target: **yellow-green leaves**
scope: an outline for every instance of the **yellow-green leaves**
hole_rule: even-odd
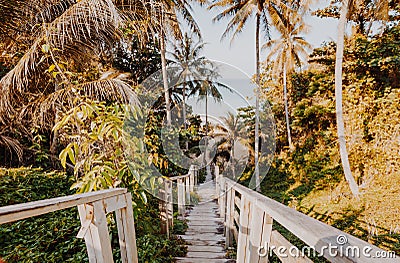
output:
[[[140,113],[132,114],[131,108],[123,105],[108,105],[104,102],[96,102],[85,100],[64,114],[52,130],[59,131],[62,138],[68,142],[67,146],[62,150],[59,156],[61,164],[65,169],[69,164],[74,167],[74,173],[77,180],[71,187],[79,192],[87,192],[116,187],[125,187],[129,189],[137,199],[143,203],[147,203],[147,198],[141,186],[149,177],[146,167],[148,167],[147,158],[143,153],[144,149],[144,145],[141,139],[129,136],[128,132],[125,130],[124,123],[126,116],[135,117],[140,116]],[[130,159],[126,159],[126,151],[130,152]],[[154,180],[150,180],[151,186],[156,187]],[[131,121],[135,121],[134,117]]]
[[[67,157],[68,155],[69,159],[74,166],[76,164],[75,155],[76,154],[78,154],[79,148],[76,142],[73,142],[69,144],[68,145],[64,150],[62,150],[59,156],[61,164],[64,167],[62,168],[66,168]]]

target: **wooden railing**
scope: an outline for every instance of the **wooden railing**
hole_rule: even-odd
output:
[[[159,197],[160,201],[159,205],[161,221],[161,232],[169,236],[170,228],[173,227],[173,204],[176,203],[178,204],[178,212],[181,219],[184,219],[185,214],[186,206],[191,204],[191,197],[190,193],[194,191],[197,184],[198,178],[198,169],[196,165],[192,165],[189,170],[189,174],[174,177],[164,178],[163,182],[163,186],[159,192]],[[174,192],[176,192],[176,198],[174,201]]]
[[[231,247],[234,238],[237,244],[237,263],[268,262],[268,255],[271,250],[279,257],[282,262],[312,262],[307,256],[316,252],[332,262],[400,262],[400,259],[396,258],[393,252],[386,251],[308,216],[267,197],[220,175],[216,168],[216,185],[221,216],[225,223],[226,246]],[[303,250],[297,249],[277,231],[272,229],[274,220],[304,242],[309,247]]]
[[[111,244],[108,230],[106,214],[115,211],[122,262],[133,263],[138,263],[136,242],[131,194],[125,189],[121,188],[112,189],[49,199],[8,206],[0,207],[0,224],[11,222],[52,212],[77,206],[79,213],[81,224],[81,228],[77,236],[79,238],[84,238],[86,245],[90,263],[112,263],[113,261]]]

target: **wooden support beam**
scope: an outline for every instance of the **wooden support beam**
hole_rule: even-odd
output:
[[[173,211],[173,195],[172,190],[173,182],[169,180],[166,180],[165,183],[165,188],[164,188],[166,196],[166,211],[169,228],[172,228],[174,224]]]
[[[179,179],[177,180],[178,194],[178,210],[179,214],[182,219],[184,218],[185,210],[185,195],[184,188],[183,179]]]
[[[191,165],[189,170],[190,186],[190,191],[192,192],[194,191],[195,181],[195,166],[193,165]]]
[[[159,201],[160,221],[160,230],[161,234],[166,234],[169,238],[169,225],[168,220],[167,201],[167,195],[165,189],[165,185],[166,181],[164,181],[164,187],[160,188],[158,193]]]
[[[264,263],[268,262],[268,249],[271,242],[271,236],[273,220],[267,213],[260,208],[253,202],[251,205],[251,226],[249,238],[249,245],[248,249],[249,257],[246,258],[246,263]]]
[[[226,218],[225,217],[226,213],[226,209],[227,191],[226,191],[224,179],[221,176],[220,181],[220,189],[218,198],[219,208],[220,217],[223,218],[224,222],[226,222]]]
[[[106,209],[104,206],[102,201],[93,202],[94,224],[91,228],[91,232],[94,249],[96,256],[96,263],[113,263],[112,251],[111,246],[110,238],[108,230],[107,222],[106,213],[105,214]]]
[[[240,263],[245,263],[249,254],[248,249],[249,245],[250,221],[250,212],[251,202],[244,196],[242,196],[240,200],[240,207],[239,226],[239,230],[237,246],[237,262]]]
[[[227,248],[233,245],[233,238],[232,233],[233,235],[233,229],[235,228],[234,223],[234,201],[235,191],[231,188],[227,190],[227,196],[226,194],[227,202],[226,212],[225,223],[225,229],[226,245],[225,243],[226,248]]]
[[[191,204],[190,189],[190,179],[191,178],[187,177],[184,179],[185,185],[185,190],[186,198],[185,196],[186,202],[186,204],[190,205]]]
[[[88,253],[89,261],[90,263],[97,262],[95,249],[94,242],[92,237],[92,233],[94,226],[93,221],[94,215],[93,210],[93,206],[89,204],[80,204],[82,205],[78,205],[78,210],[81,223],[82,226],[86,226],[86,225],[88,221],[87,230],[83,235],[83,236],[85,240],[86,248]]]

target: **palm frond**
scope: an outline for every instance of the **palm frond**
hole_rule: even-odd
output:
[[[114,102],[137,106],[140,104],[136,94],[133,90],[131,86],[122,80],[118,79],[105,79],[85,83],[77,85],[70,85],[56,91],[47,95],[40,95],[31,102],[23,107],[20,112],[19,119],[29,119],[32,125],[41,127],[45,129],[49,129],[53,128],[55,112],[60,109],[64,108],[71,109],[77,103],[76,98],[81,97],[85,97],[92,100]]]
[[[14,153],[16,154],[19,161],[22,161],[23,153],[23,148],[22,146],[17,139],[10,137],[0,133],[0,146],[1,146],[7,149],[9,154],[12,156],[13,152]]]

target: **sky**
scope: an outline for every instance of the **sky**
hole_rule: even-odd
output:
[[[206,44],[203,54],[209,59],[219,61],[222,69],[221,77],[221,81],[233,88],[234,92],[222,91],[224,100],[220,103],[215,102],[210,98],[208,107],[209,121],[214,122],[220,122],[222,116],[225,116],[228,111],[235,113],[237,108],[255,104],[254,90],[255,86],[251,82],[251,78],[255,73],[255,21],[249,20],[243,31],[231,42],[230,36],[222,40],[221,37],[230,18],[217,22],[213,23],[212,19],[223,9],[216,9],[210,10],[193,3],[193,15],[201,30],[203,40]],[[322,19],[310,16],[305,19],[310,28],[309,33],[304,36],[307,41],[315,47],[321,46],[322,43],[327,41],[336,40],[337,30],[337,20],[333,19]],[[187,103],[192,106],[194,112],[201,115],[204,122],[205,110],[205,102],[192,97]],[[317,5],[311,8],[316,9],[329,5],[329,0],[319,0]],[[266,51],[261,52],[261,61],[265,60],[266,56]],[[272,40],[278,36],[272,32]]]
[[[207,43],[204,53],[206,57],[236,66],[249,75],[253,75],[255,71],[255,21],[248,21],[244,31],[231,42],[230,35],[221,41],[221,37],[229,20],[228,18],[220,22],[213,23],[212,20],[222,9],[215,9],[209,10],[194,3],[192,13],[195,19],[200,26],[204,42]],[[325,41],[335,40],[337,33],[337,19],[322,19],[310,16],[306,18],[306,22],[310,27],[310,32],[304,38],[315,47],[319,46]],[[329,0],[320,0],[318,4],[312,9],[329,5]],[[261,60],[264,60],[266,56],[265,51],[261,56]],[[273,34],[272,38],[278,37]]]

